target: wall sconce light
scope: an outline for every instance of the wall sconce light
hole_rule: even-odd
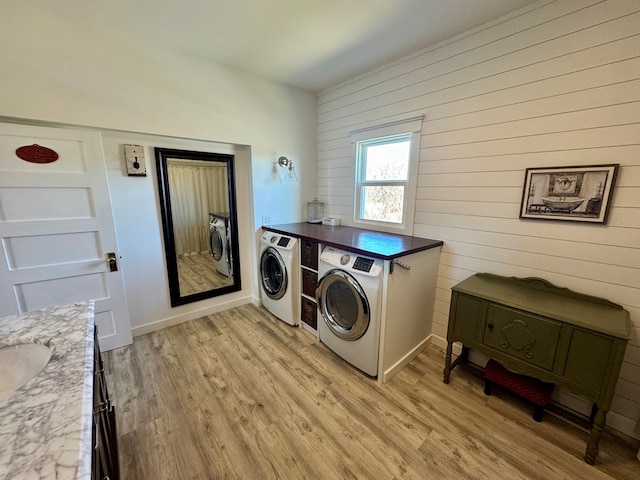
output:
[[[283,181],[297,181],[297,177],[294,166],[293,162],[286,157],[282,156],[279,157],[277,162],[279,166],[287,170],[282,178]]]

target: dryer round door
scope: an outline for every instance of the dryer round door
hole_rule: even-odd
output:
[[[220,261],[223,255],[223,251],[224,247],[223,238],[218,228],[212,225],[211,224],[210,231],[210,243],[211,253],[215,261]]]
[[[286,293],[288,280],[286,266],[281,256],[277,250],[272,247],[269,247],[261,254],[260,269],[261,282],[263,290],[269,298],[277,300],[283,297]]]
[[[316,299],[323,318],[332,333],[343,340],[354,341],[362,337],[366,332],[370,323],[370,309],[368,300],[364,291],[356,279],[347,272],[339,269],[333,269],[326,273],[319,282],[316,292]]]

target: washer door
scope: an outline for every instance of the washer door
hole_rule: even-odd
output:
[[[332,333],[343,340],[354,341],[362,337],[366,332],[370,323],[370,309],[368,300],[364,291],[356,279],[344,270],[334,269],[326,273],[320,281],[316,290],[316,299],[323,318]]]
[[[288,280],[286,266],[281,256],[277,250],[272,247],[268,247],[261,255],[260,268],[260,274],[262,287],[267,296],[272,299],[277,300],[283,297],[286,293]]]
[[[223,238],[219,230],[215,225],[211,225],[210,230],[210,243],[211,253],[215,261],[220,261],[223,255],[223,251],[224,247]]]

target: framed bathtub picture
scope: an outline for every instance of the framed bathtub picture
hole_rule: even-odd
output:
[[[606,223],[608,213],[616,178],[618,172],[619,164],[580,166],[543,168],[526,168],[520,214],[520,218],[529,219],[539,219],[560,220],[595,223]]]

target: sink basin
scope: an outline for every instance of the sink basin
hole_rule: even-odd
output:
[[[26,343],[7,346],[0,348],[0,402],[7,398],[16,390],[33,378],[48,364],[51,356],[51,350],[44,345],[33,343]]]

